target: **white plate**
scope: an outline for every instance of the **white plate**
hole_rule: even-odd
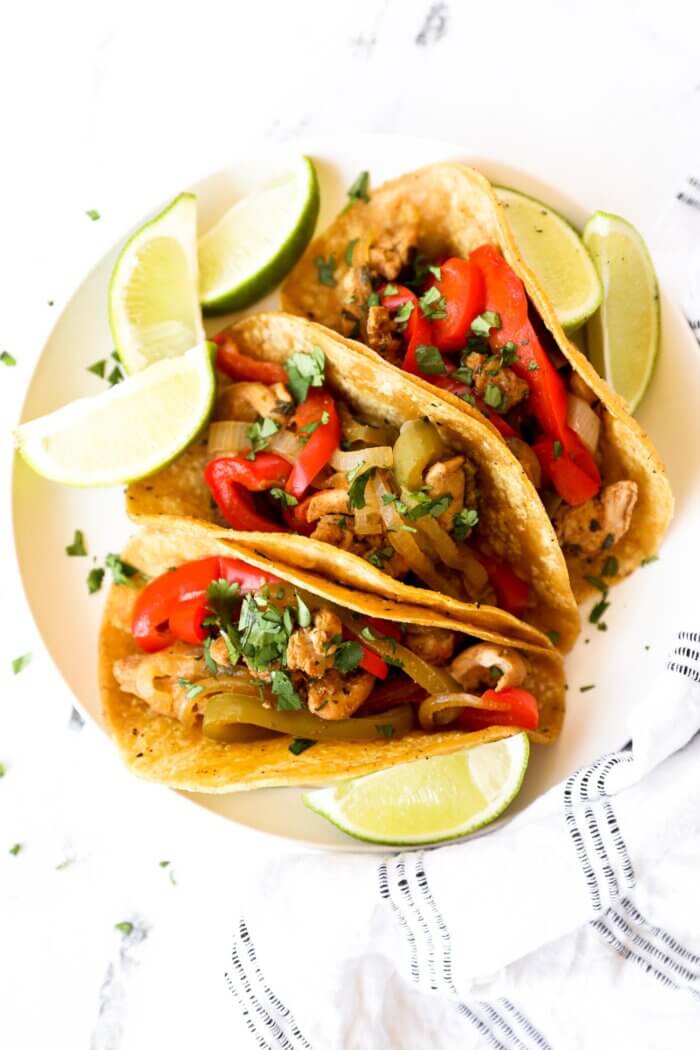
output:
[[[650,391],[638,414],[665,458],[677,501],[677,515],[659,562],[642,569],[613,593],[606,634],[586,625],[574,651],[567,660],[568,708],[562,739],[552,748],[534,748],[524,789],[509,814],[513,814],[580,765],[626,741],[628,715],[651,672],[660,664],[671,629],[696,600],[698,581],[697,537],[700,533],[700,486],[692,484],[700,464],[700,372],[697,346],[680,312],[663,297],[663,347]],[[63,488],[37,477],[18,459],[15,469],[13,491],[16,550],[28,600],[47,648],[84,713],[101,724],[97,677],[97,638],[104,595],[89,596],[84,581],[92,560],[67,558],[63,551],[77,527],[86,532],[90,553],[101,559],[108,551],[119,551],[133,527],[125,515],[121,490],[84,490]],[[200,230],[206,229],[233,201],[283,167],[291,149],[314,156],[323,190],[319,230],[331,219],[345,199],[345,191],[361,168],[371,168],[373,184],[434,161],[454,158],[471,162],[494,181],[521,189],[545,200],[580,227],[598,202],[579,203],[534,176],[522,173],[497,160],[471,156],[464,147],[428,140],[381,136],[361,136],[335,140],[304,140],[282,150],[277,144],[189,187],[198,195]],[[106,308],[108,281],[118,250],[130,231],[88,274],[55,324],[38,363],[25,402],[22,418],[27,420],[103,387],[104,383],[85,371],[88,365],[112,351]],[[348,839],[303,806],[299,789],[268,789],[226,796],[185,795],[226,819],[309,845],[357,850],[373,849]],[[207,326],[211,333],[222,327],[226,319],[216,319]],[[262,306],[277,306],[277,296],[272,296]],[[595,689],[580,693],[580,686],[594,683]],[[136,227],[146,218],[134,215]],[[166,202],[156,202],[148,215]]]

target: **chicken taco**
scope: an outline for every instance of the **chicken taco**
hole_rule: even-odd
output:
[[[228,525],[239,541],[275,560],[292,562],[359,589],[491,625],[500,622],[508,633],[525,641],[533,639],[533,624],[567,650],[577,636],[579,621],[564,561],[549,521],[523,471],[494,431],[444,401],[430,388],[406,381],[397,371],[323,327],[281,313],[251,316],[217,337],[219,385],[215,414],[206,436],[163,471],[129,487],[126,503],[131,516],[182,515]]]
[[[179,519],[143,529],[125,548],[123,583],[111,586],[100,636],[100,678],[105,720],[127,764],[139,775],[172,787],[209,792],[226,792],[264,786],[322,783],[502,738],[526,728],[534,742],[549,743],[558,737],[565,709],[562,658],[541,638],[541,646],[528,645],[423,608],[371,595],[362,596],[317,575],[254,556],[228,538],[222,529]]]
[[[283,307],[361,342],[420,383],[428,383],[468,416],[488,421],[499,432],[541,496],[566,557],[574,592],[579,600],[591,593],[602,573],[610,583],[620,580],[656,551],[672,517],[673,500],[663,466],[651,442],[628,413],[625,402],[610,389],[562,330],[553,308],[517,249],[504,209],[484,176],[462,164],[445,163],[419,170],[388,183],[342,212],[332,225],[311,244],[283,287]]]

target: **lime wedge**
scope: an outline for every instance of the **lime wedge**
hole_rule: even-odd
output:
[[[588,344],[590,360],[601,376],[627,401],[631,412],[637,408],[649,384],[660,341],[660,316],[658,287],[654,267],[644,241],[637,230],[628,222],[620,217],[598,211],[588,220],[583,233],[583,238],[601,277],[604,293],[601,309],[588,326]]]
[[[20,425],[15,431],[15,440],[21,456],[39,474],[51,480],[73,486],[104,486],[127,482],[147,476],[168,463],[192,441],[208,419],[214,400],[215,382],[210,345],[205,343],[177,358],[162,360],[142,372],[95,396],[78,400],[48,415]]]
[[[353,837],[388,845],[412,845],[433,843],[466,835],[491,822],[503,812],[519,791],[527,768],[530,744],[526,734],[521,732],[510,737],[452,753],[402,764],[327,788],[307,793],[303,798],[307,806]]]
[[[308,157],[302,156],[291,170],[281,175],[234,205],[199,240],[199,296],[205,313],[218,314],[241,309],[259,300],[275,287],[292,268],[305,249],[313,233],[319,210],[319,185],[314,165]]]
[[[597,272],[577,232],[564,218],[541,202],[509,188],[497,187],[496,193],[504,208],[518,247],[527,264],[536,276],[555,309],[558,320],[566,331],[573,331],[582,325],[600,306],[602,291]]]
[[[181,194],[161,213],[138,230],[125,245],[116,261],[109,288],[109,319],[115,346],[126,371],[132,374],[163,358],[179,356],[205,339],[197,293],[196,198],[191,194]]]

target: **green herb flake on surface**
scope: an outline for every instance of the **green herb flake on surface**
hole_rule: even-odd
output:
[[[369,192],[369,188],[370,172],[365,170],[360,172],[347,191],[348,201],[340,214],[344,213],[358,201],[362,201],[368,203],[370,199]]]
[[[353,479],[349,486],[348,493],[348,503],[351,509],[362,509],[366,506],[365,496],[365,492],[368,481],[375,475],[376,467],[372,467],[362,473],[357,474]]]
[[[361,644],[356,641],[347,641],[339,645],[334,655],[334,666],[341,674],[345,674],[354,671],[359,665],[363,657],[363,652]]]
[[[313,746],[317,741],[301,738],[293,740],[289,745],[288,749],[293,755],[297,756]]]
[[[550,640],[555,646],[559,644],[561,637],[560,632],[554,629],[553,629],[546,632],[547,636]]]
[[[496,384],[489,381],[486,385],[484,393],[484,402],[490,407],[497,409],[502,406],[504,399],[503,390]]]
[[[9,850],[9,854],[13,856],[17,856],[20,852],[22,848],[22,843],[15,843]]]
[[[97,221],[101,218],[99,211],[95,209],[89,209],[84,213],[93,221]]]
[[[527,367],[527,370],[532,372],[538,370],[539,370],[539,365],[534,361],[530,361]]]
[[[312,346],[310,353],[303,351],[296,351],[286,360],[284,367],[287,372],[291,393],[299,404],[306,399],[310,387],[321,387],[325,379],[325,355],[319,346]]]
[[[435,286],[431,286],[419,299],[419,303],[424,316],[432,320],[437,320],[447,318],[446,301],[445,297],[440,294],[440,290]]]
[[[380,569],[383,569],[385,563],[393,558],[394,552],[393,547],[387,546],[373,551],[366,555],[366,560],[371,564]]]
[[[393,318],[395,323],[402,324],[409,320],[415,305],[413,301],[409,300],[401,305],[395,313]]]
[[[315,265],[317,270],[318,282],[327,287],[335,287],[337,283],[335,276],[334,276],[337,264],[334,256],[329,256],[327,260],[320,255],[315,258]]]
[[[394,733],[394,726],[390,724],[375,724],[375,728],[380,735],[386,738],[392,737]]]
[[[283,506],[290,507],[298,506],[298,499],[290,493],[278,487],[275,487],[269,490],[269,494],[272,498],[278,500]]]
[[[597,625],[611,604],[603,597],[592,609],[589,616],[589,623]],[[600,629],[605,629],[601,627]]]
[[[0,360],[5,366],[10,367],[15,367],[17,363],[15,357],[7,351],[2,351],[0,354]]]
[[[607,594],[608,590],[608,585],[601,578],[593,576],[585,576],[585,580],[592,586],[598,590],[603,594]]]
[[[485,311],[474,319],[471,323],[470,327],[474,335],[484,338],[488,337],[491,329],[501,329],[501,319],[499,314],[492,311]]]
[[[32,657],[32,653],[27,653],[12,660],[11,664],[13,673],[15,675],[19,674],[31,661]]]
[[[452,530],[453,538],[458,542],[462,542],[467,538],[471,531],[478,523],[479,519],[478,512],[472,508],[464,508],[454,516]]]
[[[100,378],[105,378],[106,359],[101,360],[97,361],[90,366],[88,366],[86,370]]]
[[[294,686],[290,677],[286,672],[278,670],[271,671],[271,685],[272,691],[277,698],[277,706],[278,710],[300,710],[302,707],[302,701]]]
[[[74,532],[74,538],[72,543],[66,546],[65,550],[67,555],[73,557],[86,557],[88,552],[85,544],[84,535],[82,531],[77,528]]]
[[[135,925],[131,922],[127,921],[123,921],[115,924],[114,928],[120,932],[125,936],[130,935],[133,931]]]
[[[135,578],[140,575],[139,570],[134,566],[120,558],[117,554],[112,553],[108,553],[105,558],[105,568],[109,570],[116,585],[124,585],[135,586],[138,582]]]
[[[358,242],[359,238],[355,238],[349,241],[345,249],[344,256],[344,260],[347,266],[350,267],[352,266],[352,259],[355,247]]]
[[[105,576],[105,570],[100,567],[95,567],[87,574],[87,588],[89,594],[94,594],[100,590]]]
[[[422,373],[430,375],[445,374],[447,370],[442,356],[438,348],[432,345],[425,345],[419,345],[416,349],[416,362],[419,369]]]
[[[645,566],[650,564],[659,560],[659,555],[652,555],[644,558],[641,562],[641,566]]]
[[[591,690],[595,688],[595,684],[587,684],[589,685],[580,686],[579,691],[583,693]]]
[[[614,556],[608,556],[605,561],[600,572],[602,577],[612,577],[617,576],[619,569],[618,559]]]

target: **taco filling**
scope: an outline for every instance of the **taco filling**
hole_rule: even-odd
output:
[[[349,267],[341,281],[346,294],[341,318],[343,334],[366,343],[393,364],[457,396],[482,413],[499,430],[544,501],[563,549],[571,554],[594,555],[612,548],[628,531],[638,496],[637,482],[625,478],[608,481],[602,475],[602,405],[557,348],[554,339],[536,315],[523,284],[497,248],[485,243],[465,257],[427,259],[417,252],[418,224],[404,211],[404,225],[379,238],[357,259],[358,244],[348,249]]]
[[[122,692],[142,700],[155,713],[180,722],[215,742],[236,743],[286,734],[306,743],[325,740],[371,740],[401,736],[418,727],[427,733],[450,728],[470,731],[493,725],[538,730],[537,674],[531,671],[529,654],[506,645],[476,641],[464,632],[376,618],[348,610],[236,558],[216,556],[186,562],[149,581],[136,598],[131,619],[131,634],[137,649],[112,662],[112,674]]]
[[[531,605],[528,585],[504,562],[496,558],[480,525],[479,466],[463,451],[447,447],[436,426],[426,418],[408,420],[401,426],[368,424],[326,386],[324,354],[319,347],[293,353],[283,364],[256,360],[240,352],[229,330],[218,336],[217,368],[232,381],[221,387],[208,440],[208,461],[203,476],[223,521],[238,531],[294,531],[362,557],[394,579],[413,581],[462,600],[496,605],[518,615]]]

